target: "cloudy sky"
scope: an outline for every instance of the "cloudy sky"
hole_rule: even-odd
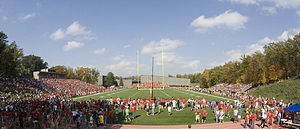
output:
[[[112,70],[116,75],[127,76],[137,74],[136,63],[136,54],[138,49],[140,54],[140,74],[151,74],[151,57],[155,56],[155,68],[154,73],[158,75],[162,74],[161,63],[161,50],[164,49],[164,53],[165,75],[171,74],[173,75],[178,74],[201,72],[206,68],[212,68],[230,60],[238,60],[244,54],[251,54],[257,51],[263,51],[263,46],[269,42],[285,40],[300,32],[300,0],[187,0],[165,0],[161,1],[155,0],[127,0],[103,1],[99,0],[81,1],[77,0],[61,1],[48,1],[30,0],[26,1],[4,0],[0,0],[0,30],[7,34],[10,41],[16,41],[19,46],[24,49],[24,55],[34,54],[41,57],[49,63],[49,67],[57,65],[64,65],[74,67],[81,66],[97,68],[103,75]]]

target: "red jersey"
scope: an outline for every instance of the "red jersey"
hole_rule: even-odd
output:
[[[245,121],[248,121],[249,120],[248,116],[249,117],[246,113],[245,117]]]
[[[136,112],[136,107],[134,106],[132,106],[131,109],[132,112]]]
[[[206,117],[208,112],[205,110],[203,112],[203,117]]]
[[[255,121],[256,119],[256,115],[253,114],[252,117],[252,121]]]
[[[230,106],[227,107],[227,112],[230,112]]]
[[[109,115],[112,119],[114,117],[113,113],[114,114],[112,110],[111,112],[110,110]]]
[[[200,109],[197,109],[196,114],[196,115],[200,115]]]

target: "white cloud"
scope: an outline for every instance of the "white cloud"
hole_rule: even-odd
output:
[[[123,54],[121,55],[119,55],[112,58],[112,60],[117,61],[118,61],[125,57]]]
[[[220,66],[220,65],[224,65],[226,63],[224,62],[220,62],[214,61],[209,64],[209,65],[213,67]]]
[[[75,41],[71,41],[69,42],[65,45],[63,49],[65,50],[63,51],[70,51],[71,49],[78,48],[84,46],[84,43],[82,43]]]
[[[235,49],[228,51],[227,50],[226,54],[229,58],[228,61],[236,61],[240,60],[240,59],[243,54],[241,50],[233,50]]]
[[[288,31],[284,31],[281,35],[276,38],[281,41],[287,40],[290,36],[289,37],[289,32]]]
[[[92,32],[91,30],[87,30],[86,27],[80,25],[78,21],[74,21],[71,25],[66,28],[66,30],[65,30],[61,28],[60,28],[55,32],[50,35],[50,38],[56,40],[64,38],[66,35],[75,36],[78,38],[87,40],[91,40],[96,39],[93,36]]]
[[[238,3],[248,5],[253,5],[253,4],[257,5],[258,4],[257,0],[226,0],[232,3]]]
[[[63,30],[60,28],[49,36],[51,37],[50,38],[54,40],[58,40],[64,38],[65,35]]]
[[[1,17],[3,21],[9,20],[8,19],[8,17],[7,16],[3,16]]]
[[[269,43],[274,42],[276,42],[268,37],[266,37],[260,40],[256,43],[250,45],[246,47],[245,52],[246,55],[250,55],[256,53],[254,52],[259,52],[263,53],[264,51],[264,46]]]
[[[19,18],[22,20],[26,20],[31,18],[37,15],[34,13],[30,13],[22,17]]]
[[[298,0],[262,0],[268,2],[275,4],[273,5],[277,7],[288,8],[296,8],[300,6],[300,1]]]
[[[196,31],[201,32],[205,32],[207,29],[212,28],[216,28],[214,27],[221,28],[226,27],[230,29],[237,30],[241,29],[245,27],[244,24],[248,21],[248,17],[244,16],[237,12],[233,12],[229,10],[228,10],[223,13],[217,16],[213,17],[207,18],[204,16],[203,15],[194,20],[191,24],[191,26],[196,28]]]
[[[163,58],[164,64],[169,65],[169,66],[174,65],[183,64],[184,62],[183,58],[179,56],[178,56],[174,53],[164,52],[163,54]],[[158,53],[154,55],[155,59],[155,64],[158,65],[162,65],[162,57],[161,53]]]
[[[105,53],[106,49],[107,48],[102,48],[100,49],[94,50],[94,52],[92,53],[99,55],[101,55]]]
[[[94,39],[94,37],[92,37],[92,32],[90,30],[86,30],[86,27],[80,25],[78,21],[76,21],[72,23],[66,30],[66,34],[73,35],[71,36],[76,36],[80,35],[85,37],[83,38],[90,40]]]
[[[199,63],[200,65],[200,60],[193,60],[185,64],[184,65],[185,68],[198,69]]]
[[[300,18],[300,11],[299,9],[296,13]]]
[[[271,14],[275,14],[277,12],[275,7],[264,6],[263,8],[262,6],[262,10],[266,11]]]
[[[131,46],[128,44],[123,47],[125,48],[129,48]]]
[[[150,53],[154,53],[159,52],[163,49],[165,51],[169,50],[174,49],[184,44],[184,42],[180,40],[172,40],[168,38],[164,39],[161,39],[161,40],[157,42],[158,41],[152,41],[145,46],[143,47],[142,52],[143,53],[145,54]]]
[[[136,62],[134,61],[127,60],[123,60],[115,64],[111,64],[106,66],[105,69],[108,71],[110,71],[116,74],[131,75],[135,75],[136,73]]]

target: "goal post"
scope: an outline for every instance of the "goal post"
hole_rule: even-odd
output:
[[[141,84],[140,80],[143,79],[140,76],[140,69],[139,64],[140,66],[139,61],[140,55],[139,55],[140,53],[138,49],[137,52],[137,89],[140,90],[150,90],[151,93],[151,90],[163,90],[165,89],[165,84],[164,69],[164,56],[163,49],[162,47],[161,54],[161,59],[162,71],[161,75],[162,73],[162,80],[161,84],[162,84],[161,88],[153,88],[155,89],[151,88],[153,87],[153,80],[154,82],[153,75],[154,59],[152,59],[152,80],[151,78],[152,83],[151,83],[151,87],[146,88],[144,87],[144,83]],[[146,85],[147,83],[148,82],[148,84],[151,82],[149,82],[148,81],[150,81],[150,79],[148,79],[148,75],[146,81]],[[152,58],[154,58],[153,56]],[[141,86],[142,84],[142,88]]]

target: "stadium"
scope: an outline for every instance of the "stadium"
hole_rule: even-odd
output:
[[[0,13],[0,129],[138,129],[165,129],[169,128],[180,129],[213,129],[217,128],[224,129],[258,128],[265,129],[298,129],[300,125],[300,32],[298,20],[300,7],[300,1],[287,2],[250,0],[188,1],[147,1],[143,0],[123,1],[63,1],[59,3],[51,1],[1,1]]]

